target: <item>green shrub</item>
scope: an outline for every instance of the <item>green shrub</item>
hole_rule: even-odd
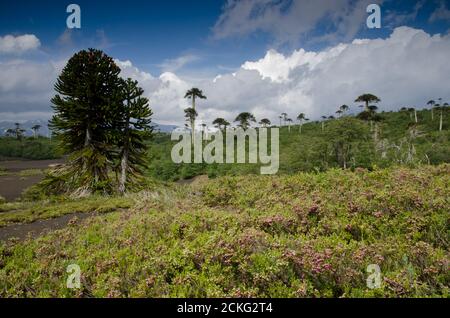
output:
[[[83,211],[114,212],[93,217],[83,222],[74,221],[65,229],[25,242],[0,244],[0,297],[389,297],[449,297],[450,284],[448,238],[449,229],[448,200],[450,196],[450,165],[418,167],[414,169],[398,167],[383,169],[346,171],[335,169],[319,173],[300,173],[289,176],[255,176],[221,177],[207,181],[205,185],[144,192],[136,195],[131,202],[126,198],[108,198],[94,197],[78,200],[63,198],[39,202],[6,204],[0,207],[8,211],[0,216],[21,216],[30,219]],[[79,264],[82,274],[81,289],[66,289],[66,269],[69,264]],[[368,268],[370,264],[379,264],[382,279],[380,288],[367,288]]]

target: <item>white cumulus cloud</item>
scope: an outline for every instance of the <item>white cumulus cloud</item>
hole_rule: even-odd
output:
[[[428,100],[441,97],[448,102],[450,98],[449,83],[450,65],[447,60],[450,53],[450,35],[430,35],[421,30],[407,27],[398,27],[385,39],[359,39],[339,44],[317,52],[300,49],[284,54],[271,49],[262,58],[254,61],[243,61],[242,66],[235,71],[205,78],[201,76],[185,78],[174,72],[165,72],[157,76],[141,70],[130,61],[116,61],[122,70],[122,76],[136,79],[144,90],[154,114],[154,121],[159,123],[184,125],[184,109],[190,106],[190,101],[184,98],[185,92],[193,86],[203,90],[208,100],[198,100],[199,123],[204,122],[210,124],[217,116],[233,121],[237,114],[244,111],[252,112],[259,120],[265,116],[276,123],[280,113],[287,112],[293,120],[303,111],[310,119],[318,119],[323,115],[333,115],[340,105],[348,104],[353,112],[360,110],[353,102],[361,93],[373,93],[382,99],[380,110],[395,110],[405,106],[425,107]],[[27,111],[36,113],[50,111],[50,97],[54,94],[52,85],[62,67],[61,63],[37,63],[19,60],[0,64],[0,117],[6,113]]]
[[[0,62],[0,119],[10,118],[12,113],[16,113],[19,118],[38,119],[34,117],[37,113],[49,115],[51,113],[50,102],[51,97],[54,95],[53,86],[56,79],[63,67],[65,61],[55,62],[51,61],[45,62],[36,62],[16,59],[6,62]]]
[[[355,113],[359,109],[353,102],[360,94],[369,92],[378,95],[382,100],[379,107],[383,110],[394,110],[404,106],[424,107],[428,99],[440,97],[449,100],[448,81],[450,66],[447,62],[450,51],[450,37],[439,35],[432,36],[421,30],[405,27],[395,28],[390,37],[383,39],[356,39],[349,43],[342,43],[319,52],[310,52],[300,49],[286,55],[270,49],[260,60],[244,62],[236,72],[222,74],[211,79],[185,80],[172,73],[165,73],[151,82],[143,85],[155,111],[155,116],[164,122],[183,124],[182,110],[189,104],[183,98],[185,90],[193,86],[201,88],[209,99],[198,101],[199,120],[210,122],[217,117],[223,117],[231,121],[242,111],[251,111],[259,119],[267,117],[276,123],[279,114],[286,111],[293,120],[301,111],[312,119],[318,119],[323,115],[333,115],[341,104],[348,104]]]
[[[125,78],[129,77],[138,81],[140,86],[145,90],[145,96],[150,99],[150,104],[154,114],[155,121],[161,124],[173,123],[175,122],[182,123],[184,114],[183,109],[188,107],[188,102],[183,98],[186,90],[190,88],[188,84],[173,73],[169,72],[162,73],[159,77],[154,77],[149,73],[140,70],[129,61],[126,61],[114,60],[122,70],[121,76]]]
[[[387,39],[356,39],[349,43],[342,43],[318,52],[308,51],[302,49],[296,50],[289,54],[283,54],[272,49],[267,52],[263,58],[255,61],[246,61],[236,72],[221,74],[209,79],[185,79],[171,72],[166,72],[157,77],[141,71],[129,62],[116,61],[122,69],[123,76],[137,79],[148,97],[157,122],[184,124],[183,109],[191,105],[184,97],[186,90],[192,87],[200,87],[208,99],[198,101],[199,122],[210,123],[215,117],[223,117],[232,122],[239,112],[250,111],[259,119],[266,117],[277,123],[279,114],[286,111],[293,120],[301,111],[312,119],[318,119],[323,115],[333,115],[339,106],[343,104],[350,105],[355,112],[359,110],[353,102],[358,95],[368,92],[378,95],[382,100],[379,107],[383,110],[393,110],[405,106],[423,107],[430,98],[450,98],[448,88],[448,77],[450,66],[447,62],[450,51],[450,37],[439,35],[432,36],[421,30],[405,27],[398,27]]]
[[[40,47],[40,41],[35,35],[31,34],[24,34],[26,35],[15,36],[11,35],[7,35],[2,37],[0,35],[0,53],[15,54],[19,54],[23,53],[27,51],[34,50]]]

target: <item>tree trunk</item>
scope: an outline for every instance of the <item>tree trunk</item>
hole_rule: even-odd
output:
[[[130,143],[129,132],[130,119],[127,115],[125,130],[124,132],[125,136],[125,141],[123,145],[123,151],[121,161],[121,170],[119,186],[119,193],[123,195],[124,194],[126,190],[127,172],[128,168],[129,150],[129,141]]]
[[[190,122],[191,128],[191,134],[192,144],[194,144],[195,138],[194,140],[195,136],[194,138],[195,134],[195,121],[193,118]]]
[[[440,120],[439,131],[442,131],[443,125],[443,112],[441,109],[440,114]]]
[[[126,147],[123,152],[122,158],[121,161],[121,172],[119,186],[119,193],[123,195],[125,193],[126,189],[126,179],[128,167],[128,150]]]
[[[192,144],[194,144],[195,138],[195,113],[192,121],[191,124],[192,141]],[[193,95],[192,98],[192,107],[195,111],[195,95]]]
[[[431,109],[431,119],[433,122],[434,118],[434,112],[432,107]]]
[[[85,141],[84,146],[86,148],[90,146],[92,141],[92,133],[89,122],[88,125],[88,127],[86,129]],[[83,171],[85,171],[90,168],[89,167],[88,164],[88,160],[84,157],[83,158]],[[97,171],[95,168],[93,172],[94,174],[94,179],[97,183],[98,180]]]
[[[415,122],[418,123],[417,112],[418,111],[414,110]]]
[[[324,130],[324,122],[322,122],[322,133]]]
[[[92,132],[90,127],[88,123],[88,126],[86,130],[85,142],[84,146],[86,147],[90,145],[91,144],[92,136]]]

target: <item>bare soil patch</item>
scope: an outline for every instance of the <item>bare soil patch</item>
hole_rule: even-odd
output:
[[[31,176],[27,177],[22,177],[15,175],[10,175],[6,176],[0,176],[0,195],[8,201],[12,201],[20,197],[21,193],[26,189],[35,184],[41,181],[43,177],[42,175]]]
[[[60,164],[64,163],[64,159],[58,159],[54,160],[14,160],[0,161],[0,167],[1,167],[5,168],[7,172],[12,172],[14,173],[19,172],[23,170],[34,169],[46,169],[51,165],[56,164]]]
[[[49,166],[63,163],[62,159],[57,160],[16,160],[0,161],[0,167],[4,169],[8,174],[0,177],[0,196],[4,197],[8,201],[12,201],[19,198],[23,191],[33,185],[41,181],[44,175],[21,176],[17,174],[24,170],[37,169],[47,169]]]
[[[99,215],[98,213],[72,213],[74,214],[69,214],[59,217],[51,219],[39,220],[32,223],[10,225],[5,227],[0,228],[0,241],[6,241],[13,238],[19,240],[17,241],[22,241],[28,238],[35,238],[42,235],[52,231],[65,228],[70,222],[76,218],[77,222],[85,219],[91,217]]]

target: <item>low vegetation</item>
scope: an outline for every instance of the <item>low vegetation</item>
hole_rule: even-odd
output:
[[[131,207],[134,200],[129,197],[108,197],[92,196],[88,198],[74,199],[61,197],[56,199],[33,202],[15,202],[9,203],[0,201],[0,228],[8,225],[20,223],[30,223],[37,220],[54,218],[68,214],[79,213],[88,213],[95,212],[99,213],[110,212]]]
[[[36,160],[53,159],[57,159],[62,157],[62,152],[58,148],[56,142],[48,138],[43,137],[35,138],[28,137],[24,137],[20,139],[9,137],[0,137],[0,156],[8,158],[18,158]]]
[[[160,187],[158,191],[140,192],[127,210],[93,217],[81,222],[73,221],[69,227],[33,240],[15,244],[6,242],[0,245],[0,297],[9,297],[221,297],[449,297],[449,230],[450,166],[445,164],[411,169],[403,167],[355,171],[336,169],[318,173],[299,173],[289,176],[268,176],[226,177],[189,187],[168,189]],[[79,210],[76,206],[88,203],[99,208],[104,204],[119,205],[110,198],[99,204],[88,201],[32,203],[44,210]],[[66,267],[71,264],[79,264],[82,276],[80,289],[66,289]],[[369,289],[366,285],[368,264],[377,264],[381,267],[382,283],[379,289]],[[22,208],[16,204],[16,211]]]

